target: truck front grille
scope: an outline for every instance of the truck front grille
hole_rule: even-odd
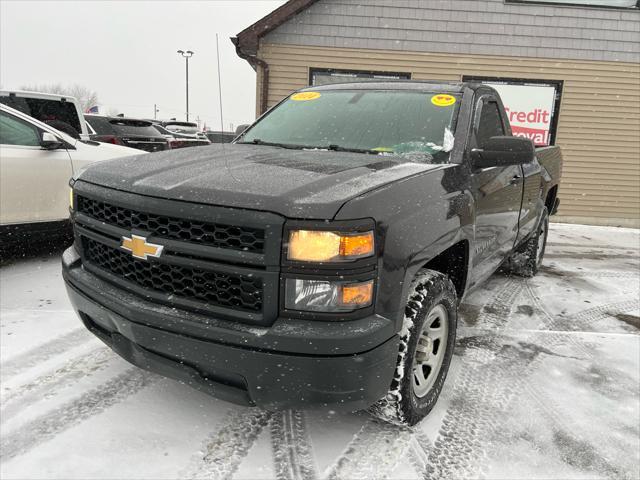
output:
[[[128,230],[139,229],[155,236],[220,248],[259,253],[264,252],[265,231],[257,228],[235,226],[184,219],[136,211],[78,195],[77,200],[77,206],[78,212],[105,223],[121,227]]]
[[[211,305],[255,312],[262,311],[263,295],[263,284],[260,278],[248,275],[233,274],[152,261],[136,260],[129,254],[105,244],[83,236],[82,243],[85,259],[91,265],[145,289],[188,300],[192,300]]]

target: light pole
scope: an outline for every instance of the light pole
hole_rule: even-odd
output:
[[[189,121],[189,58],[193,56],[194,52],[189,50],[185,51],[181,50],[178,50],[177,53],[184,57],[186,62],[186,121]]]

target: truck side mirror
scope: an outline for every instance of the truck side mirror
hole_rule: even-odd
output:
[[[501,166],[518,165],[533,161],[535,154],[535,149],[532,141],[526,138],[513,136],[496,136],[490,138],[482,148],[473,149],[471,152],[471,159],[474,168],[484,168]]]
[[[49,132],[43,132],[42,137],[40,143],[41,147],[48,150],[53,150],[61,148],[64,144],[64,142],[53,134]]]
[[[243,133],[250,125],[248,124],[242,124],[237,127],[235,131],[235,136],[237,136]]]

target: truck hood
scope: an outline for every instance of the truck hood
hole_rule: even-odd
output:
[[[296,150],[267,146],[235,144],[218,144],[122,158],[93,164],[79,175],[79,180],[111,188],[143,195],[213,205],[243,208],[274,212],[290,218],[331,219],[348,200],[392,182],[444,166],[410,161],[396,155],[377,155],[319,150]]]

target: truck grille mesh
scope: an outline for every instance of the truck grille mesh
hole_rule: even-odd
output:
[[[146,231],[155,236],[220,248],[260,253],[264,252],[264,242],[265,232],[261,229],[210,223],[140,212],[81,196],[77,196],[77,208],[80,213],[105,223],[118,226],[130,230],[135,228]]]
[[[257,312],[262,310],[262,279],[250,276],[208,271],[200,269],[154,262],[136,260],[129,254],[86,237],[82,237],[83,250],[88,263],[146,289],[218,306]]]

